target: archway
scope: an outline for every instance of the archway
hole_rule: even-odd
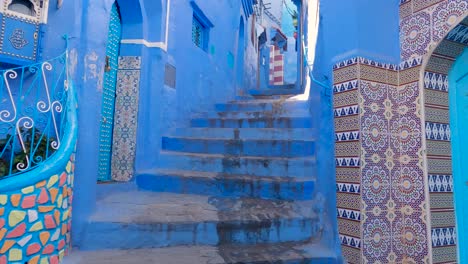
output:
[[[460,23],[455,23],[451,30],[425,58],[420,81],[422,105],[422,120],[425,127],[426,134],[423,138],[425,147],[424,158],[428,183],[430,206],[430,214],[433,258],[439,258],[445,255],[451,257],[457,253],[452,251],[458,248],[459,261],[468,259],[468,253],[463,249],[468,247],[468,240],[465,236],[468,224],[468,207],[464,199],[468,193],[468,187],[465,183],[468,179],[466,175],[468,169],[466,159],[463,153],[467,135],[468,121],[467,116],[463,114],[466,109],[466,97],[468,89],[468,83],[465,78],[468,64],[468,53],[463,51],[468,48],[468,17],[460,17]],[[454,248],[450,253],[448,248]],[[444,218],[444,222],[439,221]]]

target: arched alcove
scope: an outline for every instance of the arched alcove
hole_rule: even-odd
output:
[[[13,0],[8,6],[8,10],[22,14],[29,16],[33,16],[33,18],[36,14],[35,7],[33,3],[29,0]]]
[[[466,15],[458,18],[458,23],[454,22],[448,32],[426,56],[423,61],[420,83],[422,106],[422,122],[425,128],[425,133],[423,147],[424,151],[425,175],[428,180],[428,184],[431,218],[430,218],[433,258],[437,259],[447,254],[451,255],[457,252],[449,252],[445,249],[457,247],[460,260],[468,259],[468,254],[462,250],[468,246],[465,236],[468,223],[468,218],[465,213],[468,209],[464,198],[468,192],[468,187],[465,183],[468,179],[466,175],[468,168],[464,159],[463,145],[467,136],[464,128],[468,121],[461,117],[463,108],[459,105],[465,103],[467,93],[462,92],[463,87],[456,83],[463,78],[463,74],[461,69],[454,70],[454,65],[463,64],[460,60],[468,59],[468,56],[460,56],[468,46],[468,19]],[[442,216],[445,218],[443,225],[436,220]]]

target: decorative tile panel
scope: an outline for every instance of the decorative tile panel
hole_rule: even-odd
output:
[[[116,181],[129,181],[133,177],[134,171],[134,166],[136,150],[137,126],[139,99],[141,57],[119,57],[119,69],[117,77],[116,102],[115,105],[115,119],[113,137],[111,171],[112,179]]]
[[[445,192],[452,193],[453,191],[453,179],[452,175],[429,175],[428,178],[429,187],[429,191],[432,193],[439,193],[437,192],[447,193]]]
[[[442,74],[429,72],[425,72],[424,75],[424,88],[448,92],[448,77],[446,74]]]
[[[450,126],[447,124],[436,123],[430,122],[426,122],[426,129],[425,127],[426,135],[426,139],[432,140],[445,141],[450,141],[451,135],[450,130]]]

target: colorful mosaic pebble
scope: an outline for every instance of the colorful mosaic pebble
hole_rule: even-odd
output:
[[[0,264],[12,263],[13,262],[33,264],[42,263],[58,264],[66,254],[70,245],[70,238],[69,227],[71,223],[71,205],[69,201],[72,197],[73,179],[73,167],[74,157],[73,155],[63,173],[59,174],[53,175],[48,179],[37,183],[19,190],[0,195],[0,212],[2,216],[0,220]]]

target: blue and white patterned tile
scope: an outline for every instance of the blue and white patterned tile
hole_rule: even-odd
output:
[[[335,138],[336,142],[340,142],[353,141],[359,140],[360,136],[360,131],[349,131],[347,132],[343,132],[337,133],[335,134]]]
[[[428,89],[432,89],[434,90],[448,92],[449,83],[448,80],[448,76],[444,74],[435,73],[429,72],[425,72],[424,75],[424,88]]]
[[[452,193],[454,188],[453,183],[453,179],[452,175],[439,175],[430,174],[428,177],[429,188],[429,192],[434,193]]]
[[[449,124],[445,124],[429,122],[426,122],[426,126],[425,130],[426,134],[426,139],[432,140],[443,141],[450,141],[451,139],[451,135],[450,128]]]
[[[354,81],[350,81],[336,85],[333,85],[333,92],[334,94],[344,92],[358,89],[358,81],[356,80],[352,80]]]
[[[358,57],[354,57],[356,58],[353,58],[346,60],[343,61],[335,64],[333,67],[334,70],[337,69],[345,67],[358,63]]]
[[[360,221],[361,219],[361,213],[360,211],[347,209],[341,208],[337,208],[337,214],[338,218],[349,219],[347,220]]]
[[[433,247],[442,247],[456,245],[457,243],[456,232],[455,227],[449,227],[447,228],[436,228],[431,230],[431,234],[432,244]]]
[[[359,114],[359,106],[357,105],[351,105],[353,106],[348,106],[334,109],[334,117],[341,117],[355,115]]]
[[[339,235],[341,243],[341,244],[347,246],[359,249],[361,248],[361,239],[359,238],[354,237],[341,234]]]
[[[339,167],[359,167],[360,165],[360,158],[358,157],[342,157],[334,159],[336,160],[336,166]]]
[[[422,64],[422,56],[417,57],[411,58],[410,58],[401,62],[399,66],[399,70],[404,70],[410,68],[416,67]]]
[[[463,44],[468,45],[468,26],[466,26],[461,24],[457,26],[451,31],[450,31],[446,37],[447,40],[452,40],[450,41],[458,42]]]
[[[336,186],[337,190],[335,191],[339,192],[348,193],[359,194],[360,192],[360,184],[349,183],[345,183],[337,182]]]
[[[119,70],[137,70],[141,69],[141,57],[137,56],[122,56],[120,57],[119,58]]]

